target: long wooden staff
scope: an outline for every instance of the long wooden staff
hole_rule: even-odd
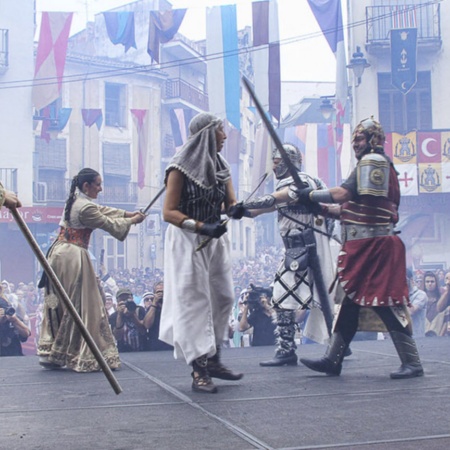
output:
[[[12,214],[23,234],[43,268],[58,296],[63,302],[79,329],[89,348],[102,369],[112,388],[117,395],[121,393],[122,389],[102,355],[95,342],[87,329],[70,299],[58,278],[42,252],[28,227],[16,208],[10,208]]]

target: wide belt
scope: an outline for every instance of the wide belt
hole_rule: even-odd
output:
[[[67,228],[61,227],[57,240],[65,242],[79,246],[88,249],[89,245],[90,234],[94,230],[85,228],[86,229],[81,229]]]
[[[342,242],[350,241],[354,240],[393,235],[397,233],[395,233],[393,224],[381,225],[370,225],[348,224],[342,224]]]

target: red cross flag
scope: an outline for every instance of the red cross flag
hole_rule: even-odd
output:
[[[43,12],[42,15],[39,41],[37,50],[35,72],[32,95],[33,103],[36,109],[40,110],[54,101],[60,96],[66,57],[67,45],[73,13],[63,12]]]
[[[398,177],[402,196],[409,196],[418,195],[418,183],[417,164],[400,164],[395,168],[399,173]]]

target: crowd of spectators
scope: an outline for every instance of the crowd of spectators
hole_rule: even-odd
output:
[[[426,295],[426,301],[409,308],[413,318],[413,325],[416,329],[413,328],[413,334],[417,337],[423,336],[422,331],[424,329],[424,335],[428,337],[439,336],[450,336],[450,271],[438,270],[418,270],[412,271],[412,280],[410,290],[415,288]],[[418,324],[414,325],[414,320],[421,320]]]
[[[121,311],[120,324],[123,318],[132,319],[128,310],[125,316],[123,306],[118,307],[119,301],[117,294],[121,291],[127,292],[127,299],[133,301],[138,307],[133,313],[137,319],[136,326],[130,326],[130,333],[137,338],[128,336],[129,341],[136,344],[134,350],[158,350],[170,348],[157,339],[163,294],[163,285],[164,274],[162,270],[147,268],[118,269],[110,270],[107,275],[104,270],[100,270],[99,276],[102,281],[105,304],[108,314],[114,318],[110,322],[116,338],[124,335],[123,331],[115,330],[115,324]],[[245,299],[251,285],[263,288],[270,288],[275,272],[282,258],[282,249],[274,247],[265,247],[253,258],[235,261],[233,265],[233,279],[235,290],[235,302],[230,319],[230,325],[227,336],[224,336],[224,345],[235,347],[259,344],[253,341],[253,328],[248,320],[248,304]],[[416,337],[427,336],[450,336],[450,273],[443,270],[419,270],[410,271],[410,295],[422,299],[410,308]],[[43,293],[39,290],[34,282],[20,282],[16,285],[3,279],[0,288],[0,296],[4,299],[15,309],[17,317],[31,329],[34,341],[39,339],[39,327],[42,316]],[[271,315],[270,305],[261,298],[266,317]],[[299,331],[302,324],[299,318]]]

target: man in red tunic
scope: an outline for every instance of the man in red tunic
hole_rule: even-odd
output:
[[[302,358],[301,362],[312,370],[332,375],[340,375],[344,354],[358,329],[362,328],[362,318],[375,313],[388,330],[401,361],[401,369],[389,375],[395,379],[423,376],[423,370],[412,334],[411,323],[406,307],[409,303],[406,273],[405,247],[393,228],[398,221],[398,208],[400,200],[400,192],[397,174],[392,163],[384,152],[385,135],[379,123],[370,117],[360,122],[353,133],[352,144],[358,164],[349,177],[341,186],[325,190],[302,189],[298,191],[299,201],[304,204],[340,204],[332,206],[322,205],[324,214],[338,215],[341,221],[343,246],[338,258],[337,273],[338,280],[337,296],[341,306],[327,350],[323,358],[315,360]]]

